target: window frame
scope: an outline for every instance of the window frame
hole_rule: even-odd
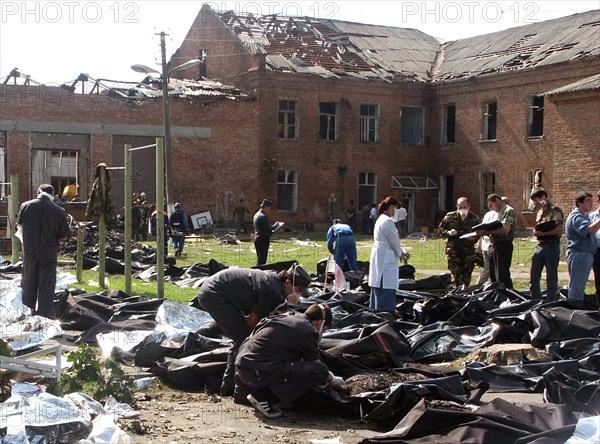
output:
[[[337,102],[319,102],[319,140],[332,142],[338,140],[338,135],[339,107]],[[325,104],[329,105],[333,105],[335,109],[333,114],[322,110],[320,106]],[[326,137],[323,137],[322,133],[322,129],[323,117],[327,120],[326,127]],[[332,130],[333,132],[333,138],[330,137]]]
[[[442,120],[440,140],[440,145],[450,145],[456,143],[456,103],[449,103],[442,105]],[[448,134],[449,130],[448,120],[449,120],[448,110],[451,106],[454,109],[453,114],[452,137],[453,140],[449,140]]]
[[[278,169],[277,172],[277,210],[283,212],[298,212],[298,170],[284,169]],[[281,187],[288,187],[291,186],[291,197],[292,203],[291,208],[282,208],[280,205],[288,200],[282,198],[282,192]],[[280,173],[284,173],[285,177],[284,182],[280,181]],[[293,181],[289,181],[290,177],[290,174],[293,174]]]
[[[360,104],[360,116],[359,124],[360,132],[360,143],[380,143],[379,131],[380,104]],[[363,114],[363,107],[368,107],[367,114]],[[371,114],[371,107],[374,107],[374,114]],[[370,122],[373,122],[373,128],[371,128]],[[373,135],[372,140],[371,139],[371,135]]]
[[[400,113],[400,145],[416,145],[420,146],[424,145],[425,121],[425,116],[424,107],[420,106],[402,106]],[[416,139],[412,139],[409,141],[404,141],[405,127],[405,117],[410,113],[406,112],[409,110],[420,110],[420,133]],[[410,127],[411,137],[415,137],[414,136],[414,123],[418,120],[418,116],[414,118],[414,122],[412,119],[406,123],[411,123]]]
[[[361,190],[369,190],[371,195],[370,199],[369,204],[373,204],[377,203],[377,191],[378,174],[375,172],[371,172],[366,171],[358,173],[358,184],[359,208],[362,208],[365,204],[364,199],[362,199],[363,193],[361,193]],[[362,177],[366,180],[361,180]]]
[[[277,133],[279,139],[284,140],[298,140],[300,136],[299,133],[299,105],[298,100],[292,99],[279,99],[278,110]],[[294,117],[294,122],[289,124],[290,117],[292,114]],[[288,108],[282,110],[282,104],[288,104]],[[289,110],[289,104],[294,104],[293,110]],[[293,127],[293,137],[289,134]],[[281,121],[283,115],[283,123]]]
[[[545,99],[543,95],[536,95],[532,94],[527,97],[527,104],[528,108],[527,117],[527,126],[526,130],[527,138],[532,139],[538,139],[544,137],[544,113]],[[534,121],[538,122],[538,124],[541,128],[541,134],[533,134],[535,126],[536,126]],[[536,99],[541,99],[541,106],[536,104]]]
[[[482,104],[482,131],[480,141],[485,142],[498,141],[497,135],[498,127],[497,129],[498,119],[498,101],[496,99],[487,101]],[[490,107],[493,103],[495,105],[495,109],[493,114],[490,113]],[[492,121],[493,123],[493,137],[490,137],[491,133]]]

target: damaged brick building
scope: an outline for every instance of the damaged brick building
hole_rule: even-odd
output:
[[[176,74],[180,79],[206,77],[238,88],[224,95],[228,100],[204,100],[186,93],[172,101],[173,149],[174,190],[190,211],[211,210],[219,221],[231,218],[232,202],[243,194],[251,204],[266,196],[275,200],[278,220],[325,222],[328,217],[328,196],[335,194],[334,214],[341,217],[352,199],[358,208],[390,194],[400,197],[409,211],[409,230],[435,226],[443,212],[453,208],[457,196],[469,196],[474,211],[484,213],[484,198],[491,192],[509,196],[520,217],[519,225],[529,225],[532,216],[527,211],[528,197],[537,171],[542,171],[542,184],[561,207],[571,209],[576,192],[600,189],[600,11],[594,11],[443,44],[418,30],[369,25],[324,19],[248,15],[214,11],[204,5],[171,62],[176,66],[199,57],[205,59],[203,66]],[[134,145],[160,134],[161,113],[159,99],[109,95],[72,95],[41,110],[23,86],[3,86],[0,128],[4,133],[5,172],[21,177],[22,199],[31,196],[38,148],[48,149],[62,138],[82,134],[87,147],[78,170],[80,189],[85,190],[83,182],[91,178],[91,167],[99,162],[122,164],[122,144],[137,136]],[[129,125],[139,130],[125,130],[118,125]]]

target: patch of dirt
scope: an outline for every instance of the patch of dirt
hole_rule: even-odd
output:
[[[306,444],[311,439],[320,439],[340,437],[340,443],[357,443],[364,439],[386,431],[390,428],[348,416],[343,417],[335,414],[311,411],[307,406],[282,408],[284,414],[281,418],[267,419],[255,412],[253,407],[235,404],[232,398],[223,398],[219,396],[179,391],[160,383],[156,383],[149,389],[136,393],[138,418],[119,420],[120,425],[129,435],[132,443],[148,444],[159,443],[217,443],[221,444],[254,443],[271,443]]]

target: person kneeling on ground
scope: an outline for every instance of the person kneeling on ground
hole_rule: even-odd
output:
[[[223,335],[230,338],[233,342],[227,358],[227,367],[222,381],[221,396],[230,396],[234,394],[235,357],[240,345],[250,334],[259,321],[285,303],[296,304],[300,298],[301,293],[311,282],[310,276],[300,265],[293,265],[287,270],[279,273],[254,269],[239,269],[231,268],[223,270],[207,278],[202,285],[198,298],[199,304],[203,310],[209,313],[219,326]]]
[[[268,418],[281,417],[281,411],[274,406],[278,403],[288,404],[316,387],[330,385],[340,385],[344,383],[343,379],[332,374],[324,363],[319,360],[320,356],[318,342],[323,331],[332,325],[332,313],[330,307],[324,304],[313,304],[307,308],[304,314],[271,316],[262,320],[255,328],[252,334],[240,346],[236,362],[236,382],[240,391],[250,392],[246,399],[261,413]]]

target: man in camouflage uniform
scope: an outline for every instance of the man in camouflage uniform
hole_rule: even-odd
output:
[[[547,199],[547,192],[543,189],[533,190],[530,196],[531,201],[540,208],[536,216],[536,227],[533,232],[537,239],[537,245],[532,256],[532,260],[530,274],[530,292],[532,300],[541,300],[541,289],[540,284],[542,271],[545,266],[546,272],[547,293],[546,302],[556,301],[558,294],[558,268],[560,257],[560,240],[561,236],[564,231],[564,215],[562,210]],[[537,226],[542,223],[552,221],[556,224],[553,229],[541,231]]]
[[[246,206],[242,197],[236,206],[234,210],[233,216],[237,219],[237,224],[236,233],[243,232],[245,235],[247,232],[245,221],[245,214],[251,214],[250,210]]]
[[[470,205],[467,197],[460,197],[457,201],[457,210],[450,212],[444,217],[439,226],[439,232],[441,236],[447,238],[445,253],[448,263],[448,268],[452,274],[453,278],[453,283],[457,287],[470,285],[471,277],[475,262],[475,243],[478,237],[472,237],[461,239],[460,236],[467,233],[472,232],[472,228],[480,222],[479,217],[470,211]]]

